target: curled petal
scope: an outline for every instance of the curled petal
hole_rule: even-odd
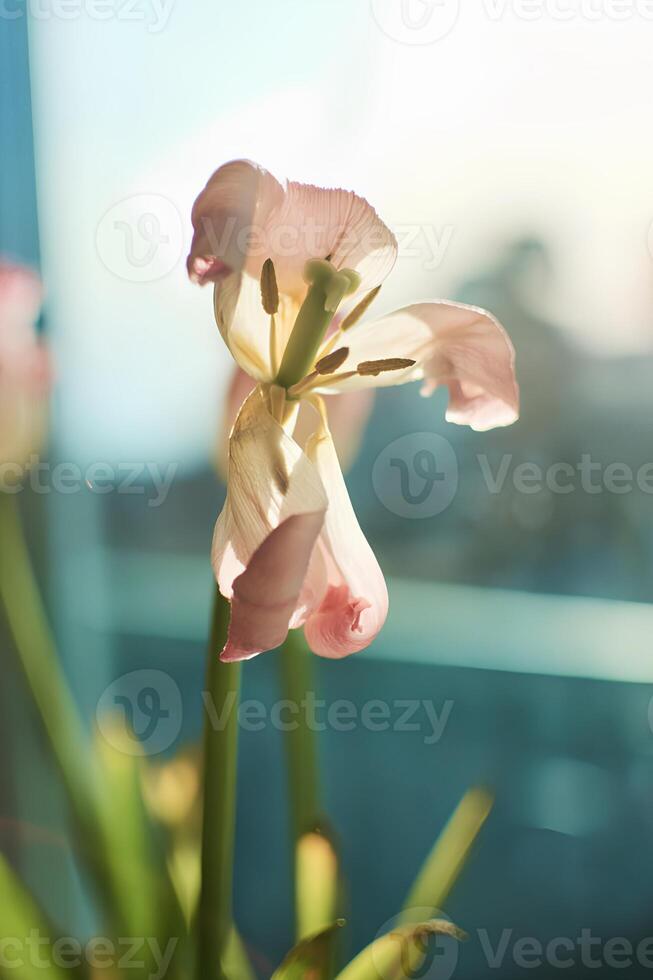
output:
[[[328,495],[329,505],[318,543],[327,573],[327,589],[320,604],[305,620],[305,635],[310,648],[318,655],[330,658],[341,658],[368,646],[381,629],[387,616],[388,598],[384,577],[374,555],[358,523],[350,501],[330,433],[325,427],[308,442],[307,454],[315,463]]]
[[[513,347],[505,330],[493,316],[484,310],[462,304],[442,302],[426,302],[407,307],[376,321],[358,324],[345,333],[350,354],[342,369],[345,374],[354,370],[360,362],[392,358],[413,358],[417,363],[402,370],[383,372],[377,376],[351,376],[325,390],[325,394],[361,389],[368,386],[390,386],[424,378],[423,394],[428,395],[441,385],[449,387],[450,399],[446,420],[481,430],[511,424],[519,417],[519,392],[515,374],[515,356]]]
[[[220,658],[225,662],[245,660],[278,646],[286,639],[291,620],[299,601],[314,545],[324,520],[324,511],[294,515],[281,523],[264,541],[254,553],[245,571],[234,581],[228,639]]]
[[[366,291],[375,288],[390,272],[397,257],[397,244],[393,234],[364,199],[350,191],[323,188],[296,182],[282,183],[261,167],[249,161],[240,160],[226,164],[215,172],[195,202],[192,214],[194,236],[187,264],[190,278],[201,284],[211,281],[219,283],[232,273],[244,271],[258,281],[265,259],[272,258],[280,291],[301,302],[306,290],[303,274],[305,263],[310,259],[330,257],[336,267],[356,269],[362,277],[360,289]]]
[[[241,271],[247,264],[252,248],[251,236],[256,229],[264,227],[270,211],[282,201],[284,194],[283,186],[268,172],[249,160],[237,160],[226,164],[215,171],[194,203],[191,217],[194,233],[187,265],[188,274],[193,281],[201,285],[211,282],[219,282],[231,273]],[[267,256],[263,255],[261,265]]]

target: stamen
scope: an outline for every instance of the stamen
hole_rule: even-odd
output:
[[[273,316],[278,312],[279,306],[279,294],[274,263],[269,257],[263,264],[260,280],[261,294],[263,307],[266,313]]]
[[[375,289],[371,290],[344,319],[340,326],[340,330],[343,332],[349,329],[357,323],[366,312],[381,290],[381,285],[378,285]]]
[[[417,362],[413,359],[403,358],[388,358],[361,362],[358,366],[357,373],[361,376],[377,376],[383,372],[400,370],[412,367]]]
[[[326,375],[333,374],[346,360],[349,354],[349,348],[343,347],[321,358],[315,365],[315,372],[319,375]]]
[[[321,375],[314,371],[300,382],[288,389],[288,397],[294,399],[305,396],[316,389],[321,389],[335,385],[350,378],[358,376],[357,371],[350,371],[332,374],[327,376]]]

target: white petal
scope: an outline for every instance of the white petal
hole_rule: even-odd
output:
[[[245,273],[234,273],[215,285],[214,296],[215,317],[222,336],[237,364],[251,377],[258,381],[270,382],[276,374],[271,361],[271,317],[264,310],[261,298],[260,281]],[[277,360],[276,369],[297,314],[297,306],[289,296],[281,295],[279,311],[275,318]]]
[[[314,513],[326,510],[327,500],[318,471],[296,443],[270,414],[264,393],[258,387],[246,400],[236,421],[230,442],[230,451],[227,500],[216,526],[212,554],[212,562],[221,591],[227,598],[231,597],[234,579],[245,570],[254,553],[273,530],[289,517],[297,514]]]

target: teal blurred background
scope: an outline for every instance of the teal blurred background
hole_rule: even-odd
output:
[[[399,4],[349,0],[147,5],[110,5],[101,20],[90,6],[16,6],[0,15],[0,254],[40,266],[47,292],[42,325],[57,361],[49,461],[138,473],[129,492],[24,492],[21,503],[67,674],[91,727],[102,695],[113,682],[137,702],[129,673],[163,671],[181,700],[171,732],[151,750],[165,758],[198,737],[211,582],[208,555],[212,527],[225,493],[212,469],[230,365],[212,320],[210,295],[187,284],[184,267],[193,198],[214,168],[234,156],[248,156],[289,177],[355,189],[369,198],[400,239],[400,259],[378,302],[378,313],[421,298],[445,296],[489,307],[515,340],[523,401],[522,420],[511,428],[483,435],[445,424],[443,399],[419,400],[415,386],[381,392],[348,483],[357,513],[389,579],[392,614],[372,649],[344,663],[319,663],[320,692],[328,706],[345,697],[360,711],[366,703],[429,702],[444,725],[437,737],[421,708],[406,730],[329,729],[321,735],[330,817],[340,837],[353,914],[352,952],[371,939],[396,912],[420,862],[464,790],[475,782],[493,786],[498,800],[477,852],[445,911],[473,935],[460,954],[456,978],[521,975],[509,954],[500,968],[490,968],[476,930],[487,929],[495,947],[504,928],[517,937],[627,936],[635,943],[653,932],[653,735],[651,730],[653,546],[651,527],[653,314],[650,98],[652,22],[632,8],[630,18],[589,17],[581,4],[565,19],[543,4],[540,19],[519,17],[514,6],[442,4],[426,22],[398,20]],[[92,931],[68,853],[65,824],[37,725],[3,642],[0,842],[53,907]],[[291,942],[282,733],[267,724],[262,732],[242,732],[236,916],[265,976]],[[272,705],[279,696],[273,655],[246,665],[245,696]],[[422,507],[417,453],[430,452],[442,477]],[[151,474],[172,476],[162,498]],[[588,972],[578,961],[566,975]]]

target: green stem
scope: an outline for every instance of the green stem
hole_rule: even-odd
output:
[[[227,980],[223,966],[232,928],[233,859],[235,839],[238,730],[238,705],[240,686],[240,663],[228,664],[220,662],[218,654],[226,639],[229,617],[229,605],[216,588],[208,653],[206,696],[211,702],[205,705],[206,712],[204,742],[204,801],[202,839],[202,880],[198,916],[198,943],[196,973],[199,980]],[[215,725],[216,718],[227,716],[224,727]]]
[[[293,860],[296,842],[301,835],[314,828],[319,819],[321,810],[320,790],[318,774],[318,756],[315,732],[309,725],[309,703],[306,699],[315,699],[315,684],[313,676],[313,657],[307,650],[299,631],[293,630],[289,634],[280,651],[279,660],[283,696],[299,709],[295,713],[297,727],[286,732],[286,749],[289,779],[289,787],[293,849]]]
[[[32,567],[15,497],[0,491],[0,600],[4,607],[21,668],[43,724],[71,806],[71,813],[76,825],[76,845],[87,868],[94,880],[114,927],[119,930],[125,926],[109,866],[99,816],[99,797],[95,771],[88,746],[88,737],[60,668],[55,646]]]

